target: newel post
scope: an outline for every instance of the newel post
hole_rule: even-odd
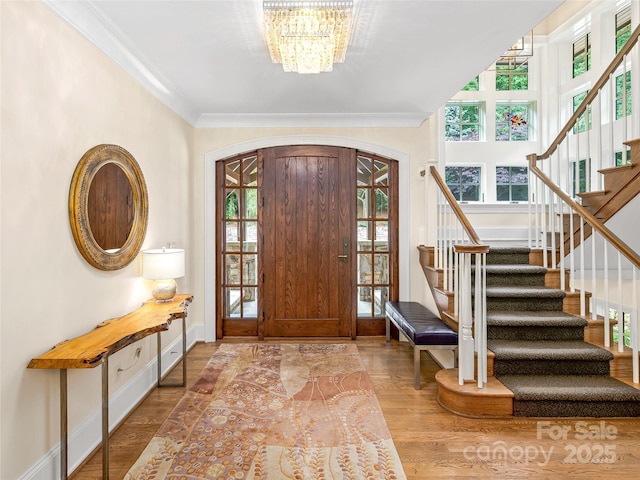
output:
[[[459,348],[458,352],[459,384],[463,385],[465,381],[477,379],[480,389],[486,381],[486,297],[485,293],[486,285],[486,254],[490,248],[485,245],[454,245],[457,260],[456,277],[458,296],[458,336]],[[474,374],[477,353],[478,377]],[[472,277],[472,257],[475,265],[475,273]]]

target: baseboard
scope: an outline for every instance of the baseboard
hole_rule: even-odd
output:
[[[109,398],[109,415],[110,431],[120,424],[157,384],[157,359],[153,359],[129,381],[117,391],[112,393]],[[72,431],[68,431],[68,469],[71,473],[82,464],[85,460],[101,443],[101,432],[102,424],[101,407],[98,407],[85,421]],[[60,444],[58,443],[21,476],[17,480],[58,480],[60,473]],[[163,376],[173,368],[181,359],[172,352],[182,351],[182,339],[179,335],[175,340],[164,349],[161,355],[161,360],[163,367]],[[199,341],[204,341],[204,325],[198,324],[187,328],[187,350]]]

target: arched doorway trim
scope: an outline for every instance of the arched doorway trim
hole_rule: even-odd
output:
[[[216,310],[215,299],[216,264],[215,251],[215,215],[216,209],[215,196],[215,161],[262,148],[291,145],[323,145],[347,147],[397,160],[399,169],[399,204],[406,207],[409,203],[409,180],[410,154],[382,145],[364,141],[356,138],[318,135],[286,135],[280,136],[258,138],[210,151],[205,154],[205,231],[204,252],[205,264],[204,273],[205,309],[204,313],[205,341],[215,341],[215,314]],[[399,263],[401,292],[400,296],[403,301],[409,291],[409,220],[407,208],[399,208]]]

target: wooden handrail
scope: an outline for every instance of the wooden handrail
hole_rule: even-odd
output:
[[[580,215],[582,219],[588,223],[593,229],[597,231],[630,261],[634,265],[640,269],[640,256],[631,248],[612,232],[598,219],[581,205],[576,202],[537,167],[536,163],[539,157],[535,154],[531,154],[527,156],[529,163],[529,168],[544,184]]]
[[[480,240],[474,229],[466,216],[461,209],[458,203],[443,179],[435,166],[431,166],[430,171],[436,182],[440,190],[447,200],[470,240],[472,244],[479,245],[484,245]]]
[[[597,96],[602,88],[607,82],[610,76],[618,67],[621,63],[623,59],[631,50],[637,42],[640,35],[640,23],[632,33],[630,37],[588,93],[577,109],[570,118],[565,126],[550,145],[548,149],[541,155],[536,155],[536,160],[543,160],[549,158],[556,150],[565,137],[572,129],[577,121],[587,109],[587,108]]]

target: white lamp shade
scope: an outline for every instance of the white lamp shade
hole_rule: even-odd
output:
[[[143,259],[142,274],[143,278],[150,280],[162,280],[179,278],[185,276],[185,251],[182,249],[151,249],[142,251],[142,261]]]

